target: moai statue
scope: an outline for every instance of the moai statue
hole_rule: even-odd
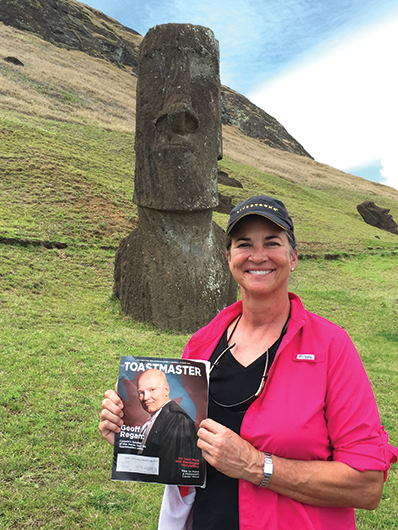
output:
[[[138,227],[122,241],[116,255],[114,293],[120,299],[123,311],[139,320],[151,322],[163,329],[193,331],[206,324],[220,310],[236,300],[236,285],[230,274],[225,254],[225,232],[212,221],[212,210],[218,205],[217,176],[217,159],[221,158],[220,92],[218,43],[210,29],[186,24],[167,24],[151,28],[141,44],[137,91],[135,188],[133,200],[138,205]]]

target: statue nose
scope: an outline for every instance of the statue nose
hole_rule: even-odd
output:
[[[172,133],[180,135],[184,135],[193,134],[198,129],[199,123],[197,118],[191,112],[184,110],[179,111],[165,114],[160,117],[155,121],[155,125],[158,132],[168,133]]]

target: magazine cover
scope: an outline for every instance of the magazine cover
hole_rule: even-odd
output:
[[[205,486],[205,462],[197,445],[197,432],[200,422],[207,417],[209,366],[209,362],[197,360],[123,356],[120,365],[118,384],[118,393],[124,404],[124,424],[115,439],[112,473],[112,480],[151,482],[165,484]]]

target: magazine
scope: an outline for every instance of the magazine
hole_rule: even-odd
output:
[[[112,480],[119,480],[149,482],[164,484],[205,486],[205,462],[197,445],[197,432],[200,422],[207,417],[208,399],[209,361],[182,359],[122,356],[120,366],[118,384],[118,393],[124,404],[124,424],[115,436],[114,452],[112,472]]]

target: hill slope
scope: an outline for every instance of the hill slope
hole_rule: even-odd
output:
[[[138,48],[142,38],[137,32],[126,27],[95,9],[74,0],[0,0],[0,21],[9,26],[40,36],[47,41],[68,50],[75,49],[96,57],[106,58],[115,64],[130,66],[136,73],[138,66]]]
[[[4,176],[0,183],[3,208],[13,203],[18,211],[21,198],[20,181],[26,181],[26,193],[23,197],[24,204],[35,203],[34,193],[40,195],[43,212],[42,222],[37,224],[36,209],[26,209],[17,221],[10,208],[2,211],[1,236],[7,237],[73,239],[79,226],[87,226],[85,240],[95,239],[99,232],[103,234],[102,243],[114,246],[134,227],[135,207],[131,201],[133,191],[135,98],[136,78],[131,72],[103,59],[93,57],[79,51],[62,49],[28,32],[18,30],[0,23],[0,60],[2,124],[0,151],[0,168]],[[356,210],[357,204],[368,199],[391,210],[393,217],[398,218],[398,191],[339,171],[303,156],[270,147],[264,140],[249,137],[234,125],[223,125],[224,158],[219,167],[242,182],[243,189],[220,186],[220,192],[231,197],[234,203],[252,194],[275,194],[285,201],[292,213],[302,251],[332,251],[363,250],[375,246],[394,249],[398,242],[396,236],[366,225]],[[94,218],[74,225],[72,232],[62,233],[64,226],[58,222],[58,204],[51,189],[62,189],[64,214],[74,218],[73,209],[83,207],[95,213]],[[4,61],[6,56],[17,56],[25,66],[20,66]],[[226,215],[215,213],[214,217],[221,226],[225,226]],[[107,225],[111,217],[118,222],[118,230]],[[71,181],[81,192],[71,191]],[[55,226],[61,227],[57,236]]]
[[[131,72],[136,76],[138,69],[139,45],[144,37],[100,12],[75,0],[0,0],[0,21],[9,26],[40,36],[46,41],[65,49],[83,51],[91,56],[107,59],[121,68],[132,67]],[[300,144],[273,118],[239,94],[228,88],[222,86],[222,124],[233,124],[242,130],[246,135],[264,140],[273,147],[304,156],[310,156]]]

